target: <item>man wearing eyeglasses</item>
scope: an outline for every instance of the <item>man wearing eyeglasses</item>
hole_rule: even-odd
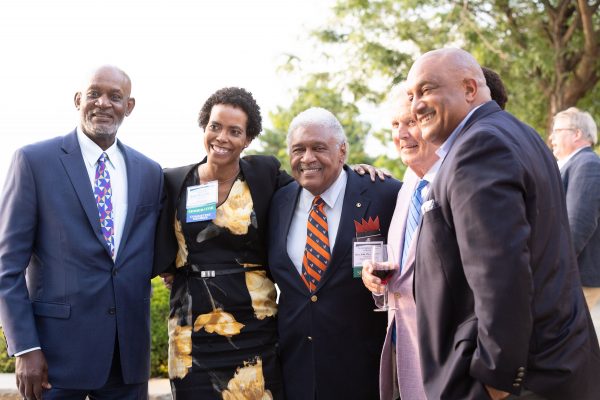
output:
[[[550,141],[554,154],[557,159],[566,195],[567,210],[584,293],[588,307],[592,309],[600,300],[600,158],[592,149],[597,142],[597,127],[591,115],[574,107],[555,114]]]

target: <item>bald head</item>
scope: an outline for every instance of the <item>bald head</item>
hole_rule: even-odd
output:
[[[81,81],[79,86],[80,90],[84,90],[88,87],[90,82],[94,80],[96,76],[109,74],[115,77],[122,79],[122,84],[124,85],[124,89],[128,90],[128,95],[130,95],[132,86],[131,80],[128,74],[120,68],[114,65],[106,64],[88,70],[82,77]]]
[[[407,92],[411,101],[411,109],[420,127],[424,139],[440,146],[472,109],[490,100],[490,92],[479,64],[468,52],[460,49],[445,48],[427,52],[417,59],[409,71],[407,82]]]

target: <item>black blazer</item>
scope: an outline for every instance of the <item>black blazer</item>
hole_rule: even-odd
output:
[[[362,177],[344,166],[348,176],[342,213],[330,264],[313,295],[309,292],[287,253],[287,237],[301,187],[295,182],[281,189],[274,195],[269,220],[269,264],[271,273],[281,291],[279,301],[278,326],[285,391],[287,400],[340,399],[379,399],[378,381],[380,355],[386,330],[386,313],[375,312],[371,293],[365,288],[360,278],[353,278],[352,267],[352,239],[355,235],[354,221],[379,216],[382,235],[386,238],[401,182],[391,179],[372,183],[368,176]]]
[[[424,212],[416,249],[415,288],[421,363],[426,393],[430,399],[488,399],[483,384],[516,394],[525,388],[549,399],[600,399],[600,387],[597,383],[600,361],[598,342],[583,296],[569,230],[562,184],[556,162],[545,144],[535,131],[499,108],[495,102],[487,102],[472,115],[449,151],[432,185],[429,202],[424,203]]]
[[[263,252],[263,258],[266,262],[266,237],[268,211],[273,193],[279,188],[294,180],[284,171],[280,170],[280,163],[274,156],[251,155],[240,159],[240,168],[249,186],[258,223],[258,230],[261,241],[261,248]],[[198,163],[176,168],[168,168],[164,170],[165,182],[165,205],[161,213],[157,229],[155,249],[154,275],[169,271],[174,271],[174,263],[178,249],[178,246],[173,225],[178,201],[186,177],[192,169],[196,167]],[[205,157],[200,164],[207,162]]]

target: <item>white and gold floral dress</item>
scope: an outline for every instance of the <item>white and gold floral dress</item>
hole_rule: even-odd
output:
[[[276,294],[274,285],[264,267],[266,261],[257,229],[258,225],[249,188],[241,172],[234,183],[227,199],[217,209],[217,217],[211,221],[186,223],[186,187],[199,184],[197,168],[193,168],[187,178],[180,194],[175,221],[175,231],[179,247],[176,262],[177,268],[171,294],[171,308],[169,320],[169,371],[174,399],[243,399],[260,400],[284,398],[277,351]]]

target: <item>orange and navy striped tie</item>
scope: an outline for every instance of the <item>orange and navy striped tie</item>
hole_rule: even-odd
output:
[[[318,283],[322,277],[329,263],[331,257],[330,244],[329,244],[327,219],[324,209],[325,204],[323,200],[320,196],[316,196],[313,200],[307,223],[307,237],[303,260],[302,278],[311,293],[315,291]]]

